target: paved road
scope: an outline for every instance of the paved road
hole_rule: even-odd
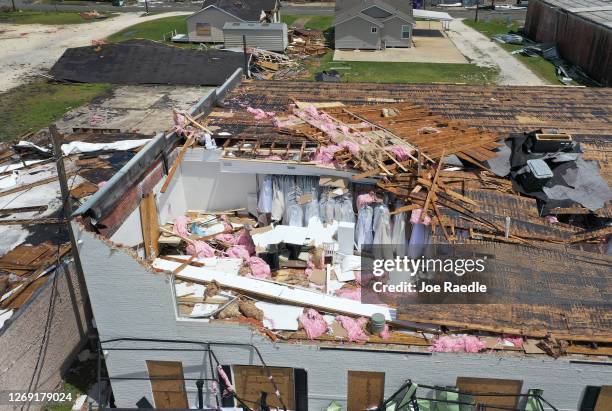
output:
[[[17,7],[24,10],[31,10],[52,11],[56,10],[71,11],[86,11],[94,9],[101,11],[130,12],[145,11],[144,4],[119,7],[114,7],[108,2],[82,1],[76,1],[49,3],[41,3],[31,0],[15,0]],[[334,10],[333,3],[311,3],[299,4],[283,2],[282,12],[286,14],[319,15],[333,15]],[[201,8],[201,2],[176,2],[153,0],[148,2],[150,11],[195,11]],[[500,19],[525,20],[525,10],[513,10],[501,11],[479,10],[479,16],[483,19]],[[433,8],[437,11],[445,11],[457,18],[474,18],[475,11],[455,8]],[[11,0],[0,0],[0,6],[11,6]]]
[[[505,85],[526,85],[531,86],[546,85],[547,83],[541,79],[517,59],[489,38],[467,26],[459,19],[455,19],[450,24],[450,29],[447,33],[449,37],[464,56],[466,56],[471,62],[480,66],[491,67],[497,67],[499,70],[499,77],[498,84]]]

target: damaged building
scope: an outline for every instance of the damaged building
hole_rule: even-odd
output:
[[[528,8],[524,29],[525,34],[535,41],[556,46],[561,57],[583,70],[589,76],[600,84],[607,87],[612,86],[612,56],[610,52],[612,48],[612,7],[607,0],[530,0]]]
[[[158,134],[74,213],[72,225],[100,339],[100,351],[118,408],[273,408],[291,410],[435,409],[574,410],[585,406],[605,410],[612,387],[609,237],[612,172],[609,167],[611,92],[606,89],[539,87],[493,87],[244,81],[233,78],[230,83],[209,91],[191,111],[175,110],[173,132]],[[365,298],[370,285],[359,255],[370,244],[435,244],[477,244],[487,247],[494,269],[488,280],[514,303],[382,305]]]
[[[62,195],[50,133],[47,129],[37,133],[29,133],[13,144],[3,143],[0,147],[0,286],[0,384],[3,402],[9,389],[36,392],[52,392],[60,386],[78,356],[80,367],[95,367],[95,358],[87,354],[95,351],[95,332],[85,284],[76,261],[72,256],[69,232],[63,209],[63,199],[67,198],[77,207],[107,182],[159,131],[169,128],[172,122],[172,109],[187,110],[198,102],[204,93],[213,89],[199,87],[159,86],[119,86],[89,104],[72,110],[56,123],[59,135],[68,194]],[[11,405],[4,402],[0,409],[38,409],[39,403]]]

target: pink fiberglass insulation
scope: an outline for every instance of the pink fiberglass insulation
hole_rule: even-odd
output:
[[[223,233],[219,234],[214,237],[215,239],[228,244],[232,245],[236,245],[238,240],[237,237],[230,233]]]
[[[248,259],[248,264],[251,270],[251,274],[253,278],[267,279],[271,278],[271,271],[269,265],[262,259],[258,257],[252,257]]]
[[[424,219],[425,220],[421,221],[421,216],[423,212],[423,208],[417,208],[419,209],[412,210],[411,214],[410,221],[413,224],[423,224],[427,226],[431,224],[431,218],[426,214]]]
[[[330,165],[334,163],[334,154],[342,149],[340,146],[334,145],[330,145],[328,146],[323,146],[319,148],[315,154],[313,161],[320,164],[326,165]]]
[[[344,148],[348,149],[351,154],[358,154],[360,150],[360,148],[358,144],[354,142],[347,140],[343,140],[339,145]]]
[[[247,111],[253,115],[255,120],[263,120],[270,117],[272,117],[276,114],[273,112],[267,112],[261,109],[252,108],[251,106],[247,107]]]
[[[546,217],[545,215],[545,219],[548,223],[553,224],[558,223],[558,218],[555,216],[551,215],[547,215]]]
[[[186,251],[189,255],[194,256],[200,258],[207,258],[214,257],[215,252],[213,248],[205,242],[201,241],[195,241],[187,246]]]
[[[318,111],[315,106],[311,105],[308,106],[304,108],[304,112],[308,113],[307,114],[316,119],[320,118],[319,117],[319,115]]]
[[[249,253],[251,255],[255,254],[255,246],[251,236],[247,229],[243,229],[245,230],[242,230],[237,239],[236,244],[239,245],[244,246]]]
[[[233,228],[226,215],[222,215],[220,219],[224,226],[224,232],[230,232],[234,229]]]
[[[324,319],[315,309],[309,309],[298,318],[300,323],[303,327],[309,339],[313,340],[327,332],[328,326]]]
[[[407,147],[401,146],[391,146],[390,150],[398,161],[403,161],[408,160],[413,153],[413,150],[408,149]]]
[[[239,245],[234,245],[236,246],[230,247],[227,251],[227,252],[228,257],[235,258],[240,258],[244,260],[248,260],[250,256],[250,255],[247,249],[243,246]]]
[[[226,387],[228,392],[234,392],[234,388],[229,379],[227,375],[220,364],[217,367],[218,374],[222,379]]]
[[[502,340],[512,343],[516,348],[522,348],[523,346],[523,339],[520,337],[506,337]]]
[[[390,338],[390,333],[388,324],[385,324],[384,327],[383,331],[380,332],[379,335],[383,340]]]
[[[486,349],[486,344],[478,339],[478,337],[472,336],[441,336],[435,340],[429,350],[433,352],[461,352],[476,353]]]
[[[372,203],[377,201],[377,197],[376,196],[373,192],[369,192],[369,193],[359,195],[356,202],[357,204],[357,208],[360,209],[364,206]]]
[[[276,155],[272,155],[265,158],[267,160],[277,161],[281,161],[283,159],[280,156]]]
[[[356,320],[350,317],[344,316],[336,316],[336,321],[338,321],[347,332],[348,336],[350,342],[362,342],[367,341],[368,337],[364,332],[364,328],[368,321],[365,317],[361,317]]]
[[[336,291],[335,295],[342,298],[352,299],[353,300],[360,301],[361,299],[361,289],[362,288],[359,287],[355,288],[342,288]]]
[[[188,218],[184,216],[177,216],[174,221],[173,228],[173,233],[179,236],[186,237],[190,234],[187,228],[187,225],[189,222]]]

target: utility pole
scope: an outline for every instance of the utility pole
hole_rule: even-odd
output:
[[[93,318],[91,312],[89,300],[82,266],[77,246],[76,238],[72,229],[70,217],[73,211],[73,205],[67,180],[61,147],[61,141],[62,137],[53,123],[49,128],[53,147],[53,151],[61,192],[61,199],[63,207],[63,218],[66,224],[68,231],[71,244],[71,249],[80,285],[82,289],[85,307],[86,322],[91,327],[90,319]]]
[[[475,18],[474,22],[478,22],[479,5],[480,1],[478,0],[476,0]]]

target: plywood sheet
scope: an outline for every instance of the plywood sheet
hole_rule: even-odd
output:
[[[152,361],[148,360],[147,365],[148,373],[151,380],[151,386],[156,409],[185,409],[189,408],[186,393],[182,363],[173,361]]]
[[[474,399],[477,404],[493,407],[502,407],[512,409],[517,408],[519,397],[507,396],[478,396],[478,394],[513,394],[517,395],[521,393],[523,381],[519,380],[497,379],[462,377],[458,377],[456,384],[460,392],[468,393],[474,395]]]
[[[275,394],[275,389],[269,378],[268,374],[264,368],[260,366],[247,366],[233,365],[233,373],[234,383],[237,395],[249,405],[255,404],[259,404],[262,391],[267,393],[267,403],[270,407],[282,409],[282,405]],[[272,375],[280,393],[285,406],[289,410],[295,409],[295,399],[294,370],[291,368],[271,367],[267,367],[268,372]]]
[[[385,373],[381,372],[361,371],[348,371],[348,389],[347,398],[348,400],[347,411],[362,411],[366,409],[372,409],[381,405],[384,399],[384,393]]]

